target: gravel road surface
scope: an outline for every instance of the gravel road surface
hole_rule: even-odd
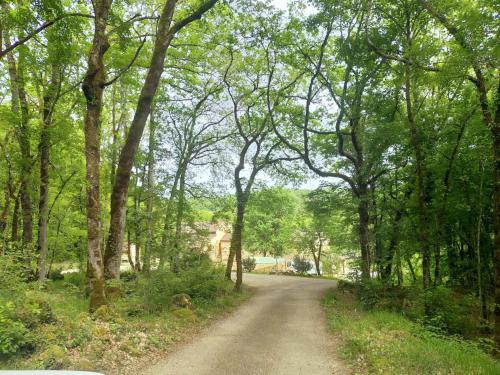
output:
[[[348,373],[339,360],[335,351],[335,341],[328,335],[325,318],[320,306],[320,299],[327,289],[334,286],[335,282],[331,280],[281,276],[244,274],[244,284],[255,288],[255,293],[251,299],[238,308],[227,317],[217,322],[193,338],[192,342],[185,344],[145,372],[146,375],[220,375],[231,374],[240,375],[253,374],[286,375],[295,374],[318,375],[344,374]]]

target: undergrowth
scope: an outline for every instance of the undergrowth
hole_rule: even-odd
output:
[[[148,277],[131,273],[123,274],[121,280],[110,284],[109,305],[101,307],[93,314],[88,314],[88,300],[86,293],[85,276],[81,274],[66,275],[62,280],[50,280],[43,283],[26,283],[14,271],[0,275],[0,317],[0,369],[69,369],[87,371],[101,371],[107,374],[121,374],[123,368],[137,364],[139,357],[143,360],[183,337],[187,332],[202,325],[247,298],[247,293],[233,293],[232,284],[224,279],[223,271],[204,263],[173,276],[170,272],[152,271]],[[184,293],[192,298],[192,308],[177,307],[171,302],[176,293]]]
[[[483,350],[480,343],[473,342],[430,329],[424,325],[410,320],[399,313],[378,309],[368,310],[361,305],[352,292],[346,291],[332,290],[323,300],[323,306],[326,311],[330,328],[340,336],[342,344],[342,353],[356,374],[432,374],[500,374],[500,364]]]

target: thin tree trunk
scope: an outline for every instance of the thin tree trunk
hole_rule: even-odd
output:
[[[361,271],[362,279],[366,280],[370,280],[370,260],[369,237],[369,215],[368,198],[366,186],[362,186],[360,185],[358,189],[359,191],[358,204],[359,226],[358,231],[361,250]]]
[[[480,250],[481,240],[481,235],[482,209],[482,197],[483,187],[484,169],[484,165],[481,161],[481,174],[479,190],[478,201],[479,211],[477,223],[476,238],[476,260],[477,280],[478,296],[481,303],[481,315],[482,319],[487,320],[487,312],[485,308],[485,304],[483,302],[484,298],[483,294],[482,275],[481,254]]]
[[[246,203],[245,200],[238,196],[238,205],[236,218],[235,222],[233,226],[233,230],[230,247],[230,258],[232,252],[233,256],[232,259],[228,259],[226,270],[226,278],[229,274],[229,280],[231,277],[231,273],[233,265],[233,260],[236,260],[236,281],[234,287],[236,291],[241,291],[242,283],[242,237],[244,221],[244,216]]]
[[[382,268],[381,279],[383,283],[389,283],[391,279],[392,271],[392,266],[393,260],[395,256],[395,250],[397,250],[399,239],[399,234],[400,224],[403,214],[402,208],[399,208],[395,213],[391,236],[388,248],[385,255],[385,259],[384,264]]]
[[[127,233],[127,254],[128,260],[132,270],[136,271],[137,270],[131,255],[131,239],[130,230],[128,230]],[[137,245],[136,248],[137,250]]]
[[[396,253],[396,265],[397,285],[400,286],[402,285],[404,281],[403,276],[401,258],[401,253],[399,247],[397,245],[395,255]]]
[[[430,252],[428,234],[428,220],[424,177],[425,175],[423,154],[421,146],[420,137],[414,117],[411,96],[411,87],[410,68],[408,64],[405,65],[405,77],[406,81],[405,88],[405,95],[408,123],[410,130],[411,145],[415,154],[416,174],[416,178],[417,184],[416,188],[418,204],[418,238],[421,249],[422,259],[423,285],[424,289],[428,289],[431,283],[430,274]]]
[[[494,247],[494,258],[495,280],[495,339],[498,345],[500,345],[500,121],[496,121],[496,126],[492,130],[495,135],[494,138],[494,153],[495,157],[494,170],[495,174],[494,195],[494,230],[495,234]],[[497,93],[497,102],[499,103],[497,106],[496,117],[500,118],[500,93]]]
[[[139,253],[142,246],[141,225],[141,219],[140,215],[141,205],[141,191],[142,190],[138,189],[139,184],[138,182],[141,175],[141,187],[144,185],[144,173],[140,173],[142,174],[136,176],[136,180],[134,192],[134,206],[135,218],[134,222],[135,242],[135,247],[136,253]],[[136,264],[136,270],[141,267]]]
[[[173,217],[172,219],[174,199],[177,193],[177,186],[179,181],[181,168],[178,166],[170,192],[169,199],[165,211],[165,215],[160,253],[159,268],[163,269],[167,253],[170,253],[170,249],[166,250],[171,246],[171,236]]]
[[[228,259],[226,264],[226,268],[225,275],[226,279],[231,280],[232,269],[233,267],[235,256],[235,248],[232,246],[230,246],[230,250],[228,255]],[[234,232],[233,235],[234,237]]]
[[[240,249],[240,259],[241,257],[241,242],[242,238],[243,224],[245,208],[245,203],[241,193],[237,193],[236,199],[237,201],[237,212],[235,220],[233,224],[233,229],[231,241],[229,254],[226,266],[226,271],[225,275],[228,280],[231,280],[231,275],[233,267],[234,261],[236,257],[238,246]]]
[[[148,160],[147,185],[147,198],[146,207],[147,223],[146,221],[147,229],[147,235],[144,254],[144,267],[149,271],[153,244],[153,204],[155,191],[154,190],[154,170],[155,160],[154,156],[155,146],[155,125],[153,115],[153,111],[150,116],[149,131]]]
[[[319,245],[318,252],[317,256],[315,250],[315,246],[313,246],[312,251],[317,276],[321,276],[320,263],[321,255],[322,251],[323,241],[321,237],[321,233],[318,233]]]
[[[465,131],[465,127],[469,120],[475,112],[474,110],[463,120],[454,146],[449,159],[447,168],[444,175],[443,182],[444,190],[442,203],[437,215],[437,235],[435,251],[435,277],[434,284],[437,285],[441,284],[442,280],[441,263],[441,244],[445,242],[445,237],[447,234],[446,214],[448,203],[450,188],[451,188],[450,181],[450,177],[452,172],[455,159],[458,152],[461,140]]]
[[[43,98],[43,112],[42,127],[39,146],[40,160],[40,185],[39,206],[38,229],[38,251],[39,255],[38,264],[38,277],[39,281],[43,281],[46,276],[47,240],[48,211],[49,176],[50,128],[52,124],[52,120],[55,103],[57,99],[57,92],[59,84],[60,74],[60,70],[58,64],[53,64],[51,81]]]
[[[20,196],[20,190],[19,188],[18,192],[14,198],[14,204],[12,220],[11,231],[11,242],[15,244],[18,240],[18,228],[19,218]]]
[[[100,163],[100,133],[101,115],[103,104],[103,94],[105,78],[104,56],[109,47],[108,37],[106,31],[106,27],[112,0],[94,0],[94,7],[95,12],[93,41],[88,58],[88,66],[82,86],[86,101],[86,112],[84,126],[87,189],[88,271],[90,290],[90,311],[94,311],[106,303],[104,272],[101,247],[100,198],[100,183],[99,179],[100,173],[99,169]]]
[[[417,278],[415,273],[414,268],[411,262],[410,258],[406,258],[407,263],[410,271],[410,273],[414,282],[416,282]]]
[[[11,105],[12,112],[18,116],[18,124],[16,128],[16,134],[19,144],[22,158],[21,163],[21,177],[20,202],[22,210],[23,236],[23,245],[26,246],[32,242],[32,219],[31,200],[29,188],[29,179],[31,168],[31,156],[29,136],[29,117],[28,104],[25,90],[23,68],[24,54],[21,49],[19,57],[19,66],[12,53],[7,54],[8,69],[10,81],[11,95],[12,96]],[[4,29],[4,40],[7,48],[11,45],[9,33]],[[32,254],[28,254],[27,262]],[[4,7],[3,11],[8,11]],[[2,3],[3,7],[6,4]]]
[[[5,235],[7,227],[8,221],[8,217],[11,205],[11,201],[14,194],[13,182],[12,173],[12,164],[7,150],[8,138],[8,134],[7,134],[4,142],[1,146],[4,153],[4,157],[6,161],[7,166],[6,177],[6,183],[4,195],[4,205],[0,214],[0,242],[1,254],[5,256],[7,244],[6,235]]]
[[[179,272],[179,264],[180,254],[183,248],[182,243],[182,225],[184,216],[185,196],[185,181],[187,164],[186,166],[185,164],[181,166],[181,171],[179,181],[179,188],[177,192],[177,206],[175,224],[175,231],[173,245],[172,263],[171,267],[173,272]]]
[[[140,247],[137,245],[136,244],[135,251],[135,270],[138,272],[140,272],[142,269],[140,258]]]
[[[49,266],[47,270],[47,275],[50,275],[53,263],[55,256],[55,250],[58,244],[59,237],[62,220],[58,220],[56,231],[55,244],[52,249]]]

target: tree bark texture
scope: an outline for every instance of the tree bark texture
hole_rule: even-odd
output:
[[[237,212],[235,221],[233,225],[233,231],[230,246],[230,252],[226,268],[226,277],[231,280],[231,274],[233,266],[234,260],[236,260],[237,274],[235,284],[235,290],[240,292],[242,285],[242,237],[244,222],[244,218],[246,202],[244,197],[238,196],[237,199]]]
[[[148,162],[147,183],[147,191],[148,193],[146,205],[147,219],[147,235],[144,254],[144,265],[149,271],[150,267],[150,263],[153,247],[153,207],[155,191],[154,188],[154,177],[155,155],[154,156],[155,148],[155,125],[153,115],[153,113],[151,113],[149,128]],[[146,260],[148,263],[146,266]]]
[[[370,279],[370,259],[369,236],[369,207],[367,186],[361,184],[358,188],[359,195],[358,196],[358,207],[359,225],[358,232],[361,251],[361,275],[363,280],[367,280]]]
[[[29,114],[27,98],[25,90],[23,67],[24,54],[21,49],[17,63],[12,53],[7,54],[7,59],[11,93],[12,99],[11,103],[12,112],[18,116],[18,120],[16,126],[16,137],[18,141],[21,153],[21,185],[19,198],[22,211],[23,236],[22,240],[24,247],[32,243],[32,211],[29,184],[32,161],[29,138]],[[6,29],[4,32],[4,41],[7,48],[11,45],[9,33]]]
[[[48,211],[49,213],[48,202],[49,185],[50,137],[50,129],[52,122],[54,107],[57,100],[60,77],[60,67],[56,64],[52,65],[51,79],[43,98],[42,127],[39,146],[40,162],[40,184],[38,226],[38,245],[37,243],[39,257],[38,262],[38,275],[39,281],[43,281],[46,276],[46,270],[47,250],[48,246],[47,241]]]
[[[94,23],[94,36],[88,59],[88,66],[82,86],[86,101],[86,113],[84,123],[87,191],[88,267],[88,273],[90,288],[90,304],[89,308],[92,312],[106,303],[104,271],[101,247],[100,176],[99,170],[100,164],[100,127],[105,77],[104,56],[109,47],[108,37],[106,31],[106,27],[109,14],[111,8],[112,0],[94,1],[95,16]]]

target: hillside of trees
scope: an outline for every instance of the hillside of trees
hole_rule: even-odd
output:
[[[335,259],[348,259],[353,271],[341,287],[354,291],[365,307],[389,309],[470,340],[482,340],[489,353],[496,353],[500,343],[500,3],[492,0],[352,0],[296,0],[280,8],[267,1],[167,0],[136,1],[132,0],[0,0],[0,325],[0,357],[39,351],[38,340],[24,340],[25,331],[42,323],[40,319],[26,323],[19,312],[33,296],[31,315],[48,308],[36,295],[48,290],[62,299],[70,292],[78,313],[110,313],[118,296],[130,288],[133,308],[123,306],[123,316],[142,310],[154,313],[174,294],[186,293],[198,301],[220,301],[220,297],[237,299],[243,283],[242,250],[271,257],[298,253],[322,258],[330,272]],[[229,259],[223,270],[207,262],[196,230],[196,222],[228,222],[232,235]],[[121,274],[122,252],[133,244],[138,251],[131,270]],[[317,244],[327,238],[328,250],[319,256]],[[69,267],[78,271],[73,276],[60,274]],[[162,290],[166,299],[156,299],[153,290]],[[66,289],[69,280],[78,290]],[[213,285],[206,294],[203,285]]]

